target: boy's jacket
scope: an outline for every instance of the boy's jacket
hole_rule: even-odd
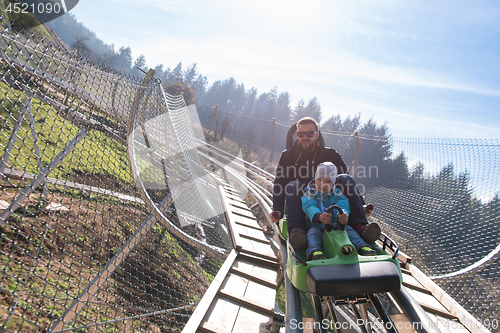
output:
[[[314,227],[324,230],[324,224],[314,219],[314,216],[319,213],[320,214],[325,212],[327,208],[333,205],[337,205],[342,209],[344,213],[350,214],[349,203],[347,199],[338,188],[334,187],[330,193],[323,194],[315,189],[315,180],[313,179],[308,185],[305,194],[301,197],[303,211],[306,213],[306,223],[308,227]],[[338,222],[337,216],[337,210],[332,211],[332,222]]]
[[[304,185],[314,178],[317,165],[324,162],[331,162],[337,166],[337,174],[343,174],[347,173],[347,168],[341,156],[332,148],[326,147],[316,140],[316,145],[314,149],[307,153],[302,153],[299,148],[298,142],[295,142],[293,147],[282,152],[277,168],[273,191],[273,210],[277,211],[284,212],[285,198],[285,188],[288,183],[292,181],[299,181]]]

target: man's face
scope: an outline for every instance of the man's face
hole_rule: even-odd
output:
[[[307,136],[309,135],[305,135],[302,137],[298,137],[299,147],[302,152],[306,152],[310,151],[314,148],[316,144],[316,140],[318,136],[318,133],[313,133],[315,134],[311,137]],[[316,132],[315,126],[312,124],[303,124],[298,126],[297,131],[298,133],[301,132],[305,133]]]

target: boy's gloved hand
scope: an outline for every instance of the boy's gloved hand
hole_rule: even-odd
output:
[[[330,213],[321,213],[319,217],[319,221],[324,224],[330,224],[332,216],[332,214]]]
[[[365,217],[367,218],[371,216],[373,211],[374,207],[372,204],[368,204],[363,206],[365,211]]]
[[[343,214],[337,214],[337,218],[341,224],[347,224],[348,220],[348,217],[347,213],[344,212]]]

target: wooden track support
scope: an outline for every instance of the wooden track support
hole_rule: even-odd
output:
[[[264,234],[256,219],[243,201],[239,197],[235,189],[226,185],[220,187],[221,198],[226,211],[225,215],[230,226],[234,244],[234,248],[231,252],[186,325],[183,332],[233,332],[237,333],[254,332],[275,332],[279,326],[283,324],[284,318],[279,314],[275,312],[275,303],[276,291],[279,286],[276,282],[279,276],[281,267],[278,259],[272,249],[269,241]]]

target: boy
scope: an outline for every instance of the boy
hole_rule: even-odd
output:
[[[302,204],[302,208],[306,215],[306,222],[308,229],[307,234],[308,246],[306,253],[308,260],[317,260],[326,259],[321,247],[321,237],[326,225],[338,221],[345,225],[345,230],[351,242],[354,246],[359,254],[365,256],[374,256],[378,254],[347,224],[348,216],[350,212],[348,199],[334,186],[337,173],[337,168],[332,162],[322,162],[317,168],[314,179],[309,183],[305,193],[301,198]],[[335,216],[329,213],[325,213],[326,209],[334,204],[338,205],[344,212]]]

